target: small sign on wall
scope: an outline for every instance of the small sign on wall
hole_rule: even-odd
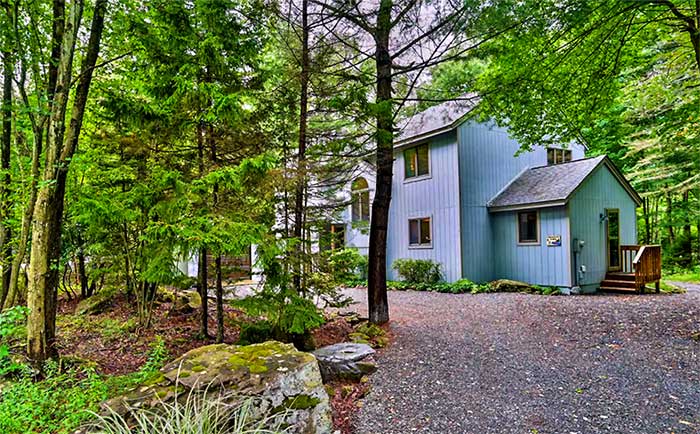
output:
[[[549,235],[548,237],[547,235],[546,243],[548,247],[560,247],[561,245],[561,235]]]

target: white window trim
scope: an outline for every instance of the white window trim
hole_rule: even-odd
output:
[[[515,212],[516,230],[516,242],[518,246],[541,246],[541,235],[540,216],[540,212],[535,210],[524,210]],[[537,241],[532,241],[520,242],[520,227],[519,214],[524,213],[530,213],[533,212],[536,214],[536,229]]]
[[[563,164],[567,162],[573,161],[573,150],[569,148],[548,147],[547,146],[546,151],[553,150],[554,152],[554,162],[550,163],[547,161],[548,166],[549,165],[554,165]],[[568,152],[569,154],[569,159],[568,161],[564,161],[564,152]],[[557,162],[557,151],[560,152],[561,160],[562,161]]]
[[[409,183],[426,180],[432,178],[432,160],[431,155],[432,147],[430,142],[424,142],[407,148],[402,151],[403,168],[403,172],[404,184]],[[415,148],[422,146],[423,145],[427,145],[428,151],[428,172],[427,174],[410,177],[406,177],[406,169],[405,152],[410,149]],[[417,159],[417,152],[416,157]]]
[[[431,249],[433,248],[434,233],[433,226],[433,219],[432,215],[426,215],[428,216],[413,217],[407,218],[408,242],[408,247],[410,250]],[[421,220],[423,219],[429,219],[430,235],[431,242],[427,244],[410,244],[410,222],[413,220]],[[420,223],[419,225],[419,230],[420,232]],[[419,240],[421,234],[419,233]]]
[[[372,191],[368,184],[368,188],[353,190],[351,186],[350,197],[351,197],[350,210],[350,219],[352,223],[363,222],[368,222],[371,220],[372,204]],[[368,193],[368,201],[367,206],[368,212],[368,216],[366,220],[362,218],[362,205],[360,208],[360,219],[354,219],[353,208],[354,203],[357,197],[358,201],[361,205],[361,200],[358,196],[366,192]]]

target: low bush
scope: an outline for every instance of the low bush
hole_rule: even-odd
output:
[[[426,291],[456,294],[470,293],[474,294],[484,292],[492,292],[491,288],[489,284],[479,284],[466,279],[461,279],[451,283],[447,282],[427,283],[412,283],[404,281],[387,281],[387,288],[393,290],[405,290]]]
[[[328,253],[326,258],[321,258],[326,262],[329,273],[334,281],[341,283],[357,279],[362,279],[366,278],[367,268],[367,257],[360,254],[357,249],[345,248],[347,249],[333,250]]]
[[[399,275],[403,281],[413,284],[436,284],[442,280],[441,264],[431,260],[415,259],[396,259],[393,264],[392,267]]]
[[[553,286],[547,286],[533,285],[532,284],[531,289],[531,293],[550,296],[548,295],[557,295],[561,294],[559,287]]]

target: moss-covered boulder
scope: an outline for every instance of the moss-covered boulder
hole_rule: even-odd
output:
[[[527,283],[513,280],[505,279],[501,279],[491,282],[490,285],[494,292],[528,292],[532,290],[532,286]]]
[[[99,292],[87,298],[80,301],[77,305],[74,313],[77,315],[96,315],[104,312],[107,308],[111,306],[115,294],[113,292],[103,291],[104,292]]]
[[[162,402],[171,402],[194,393],[216,396],[225,396],[227,406],[233,408],[247,401],[252,401],[252,421],[263,421],[266,427],[273,430],[283,428],[287,434],[326,434],[332,432],[329,398],[323,385],[318,364],[314,355],[296,350],[292,345],[270,341],[265,343],[243,346],[222,344],[205,346],[192,350],[166,365],[161,371],[162,375],[137,388],[128,394],[108,401],[103,406],[126,416],[130,409],[147,406],[156,410]]]
[[[175,299],[175,308],[178,312],[187,313],[193,312],[201,309],[202,304],[202,300],[200,294],[196,291],[178,291],[174,293]]]

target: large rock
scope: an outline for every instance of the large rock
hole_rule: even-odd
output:
[[[202,303],[202,299],[199,293],[196,291],[186,290],[188,291],[184,291],[174,292],[173,294],[175,298],[175,309],[179,312],[186,313],[190,313],[201,309]]]
[[[491,282],[490,284],[494,292],[527,292],[531,290],[532,286],[527,283],[513,280],[505,279],[501,279]]]
[[[110,400],[102,405],[105,410],[110,409],[122,415],[128,415],[130,409],[141,407],[157,409],[162,402],[171,402],[188,396],[192,393],[223,398],[227,408],[235,407],[247,401],[251,401],[252,421],[264,421],[264,426],[272,430],[286,428],[285,433],[296,434],[327,434],[332,432],[332,426],[329,399],[323,384],[318,364],[313,355],[297,351],[292,345],[270,341],[265,343],[246,346],[221,344],[202,347],[192,350],[168,364],[161,370],[162,377],[148,385],[141,386],[129,394]]]
[[[320,348],[313,352],[318,361],[324,382],[335,380],[358,380],[363,376],[375,372],[377,368],[373,362],[365,360],[376,353],[370,345],[358,343],[341,343]]]
[[[102,313],[109,307],[111,306],[114,296],[115,296],[113,292],[102,291],[104,292],[99,292],[87,298],[80,301],[77,305],[74,313],[77,315],[94,315]]]

